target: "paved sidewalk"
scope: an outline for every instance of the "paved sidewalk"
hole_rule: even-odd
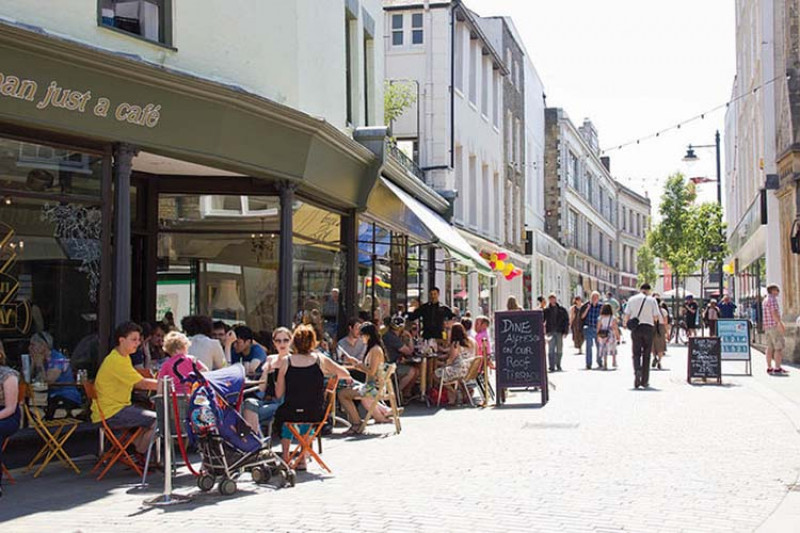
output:
[[[565,372],[552,375],[551,402],[543,408],[513,404],[538,400],[538,395],[514,392],[506,408],[409,409],[403,419],[403,434],[394,436],[389,425],[371,427],[372,436],[358,439],[327,438],[323,456],[335,474],[324,474],[313,464],[295,488],[278,490],[241,481],[236,497],[224,498],[215,493],[198,495],[193,503],[167,509],[145,509],[140,503],[155,492],[143,494],[124,484],[135,481],[125,471],[115,470],[102,482],[69,474],[60,467],[50,467],[37,481],[23,475],[0,502],[2,531],[182,531],[639,531],[798,531],[798,522],[787,522],[800,473],[800,370],[795,368],[787,378],[767,376],[762,356],[754,353],[754,376],[725,375],[723,386],[686,384],[684,347],[671,347],[663,371],[653,372],[650,391],[633,391],[629,356],[621,355],[618,371],[583,371],[583,359],[568,348],[564,360]],[[196,494],[191,478],[182,471],[178,492]],[[738,372],[743,365],[724,363],[724,372]],[[631,343],[619,346],[623,354]]]

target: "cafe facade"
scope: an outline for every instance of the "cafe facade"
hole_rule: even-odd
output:
[[[10,356],[24,352],[31,332],[46,330],[56,339],[56,347],[81,360],[105,353],[114,325],[125,319],[154,321],[170,310],[177,321],[188,313],[202,313],[230,323],[246,323],[258,332],[296,323],[315,309],[340,331],[344,318],[381,309],[383,316],[409,301],[409,278],[418,296],[431,282],[436,249],[475,270],[488,268],[478,254],[443,219],[448,203],[386,155],[386,128],[357,128],[351,136],[320,119],[243,90],[9,24],[0,23],[0,222],[0,335]]]

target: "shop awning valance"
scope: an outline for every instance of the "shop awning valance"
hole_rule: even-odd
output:
[[[475,267],[480,273],[491,274],[491,268],[475,249],[447,222],[443,218],[388,180],[382,177],[380,180],[381,184],[391,191],[407,208],[415,222],[414,227],[425,232],[429,243],[437,243],[447,250],[454,257],[465,263]]]

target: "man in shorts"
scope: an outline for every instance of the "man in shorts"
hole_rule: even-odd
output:
[[[767,362],[767,372],[772,375],[786,375],[788,372],[782,366],[783,351],[785,347],[785,326],[782,321],[778,297],[780,290],[779,286],[775,284],[770,284],[767,288],[768,294],[763,303],[763,324],[767,342],[766,356]]]
[[[685,315],[684,315],[686,324],[687,334],[690,337],[696,336],[697,318],[699,307],[697,303],[692,295],[687,295],[684,307]]]

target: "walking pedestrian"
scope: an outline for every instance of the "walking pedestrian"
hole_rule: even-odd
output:
[[[697,303],[694,299],[693,295],[690,294],[685,297],[685,302],[684,307],[687,336],[692,337],[696,335],[697,319],[697,315],[699,307]]]
[[[768,295],[762,304],[763,308],[763,324],[767,341],[766,357],[767,361],[767,372],[772,375],[783,375],[788,374],[786,370],[782,368],[783,351],[785,347],[785,326],[782,320],[778,297],[780,290],[779,286],[775,284],[770,284],[767,288]]]
[[[704,321],[707,326],[709,330],[709,336],[713,337],[717,335],[717,322],[720,316],[719,309],[716,299],[712,299],[709,304],[705,311],[704,316]]]
[[[606,303],[602,306],[600,317],[598,321],[597,332],[599,347],[599,358],[602,362],[602,369],[607,371],[607,360],[611,355],[613,368],[617,368],[617,345],[621,337],[617,319],[611,304]]]
[[[519,304],[517,299],[516,296],[512,295],[508,297],[507,302],[507,310],[510,311],[523,310],[523,309]]]
[[[584,341],[582,320],[580,318],[582,306],[582,298],[579,296],[575,296],[573,300],[573,304],[570,309],[570,320],[569,325],[572,335],[574,347],[578,350],[577,354],[582,354],[582,346]]]
[[[563,353],[563,339],[567,334],[569,330],[569,317],[568,313],[564,307],[560,305],[555,294],[548,295],[548,305],[544,310],[545,331],[548,343],[549,372],[562,371],[561,360]]]
[[[730,296],[726,294],[723,297],[722,301],[718,306],[720,311],[719,315],[721,319],[733,319],[735,316],[735,312],[737,307],[735,303],[732,302]]]
[[[654,331],[652,352],[653,356],[652,361],[652,368],[656,368],[661,369],[661,360],[666,351],[667,345],[667,335],[668,313],[661,301],[659,295],[653,295],[659,307],[660,318],[654,323]]]
[[[633,365],[635,374],[634,389],[641,387],[645,388],[649,387],[649,372],[650,356],[652,347],[655,323],[660,319],[661,314],[656,300],[650,296],[651,286],[646,283],[641,285],[640,292],[629,300],[624,319],[626,324],[631,331]]]
[[[597,325],[602,305],[600,302],[600,293],[596,291],[591,293],[590,302],[583,306],[581,314],[581,318],[583,325],[583,332],[586,343],[586,370],[592,369],[592,357],[594,353],[594,349],[599,347],[597,343]],[[602,364],[599,358],[599,351],[597,360],[598,368],[602,368]]]
[[[605,303],[610,305],[612,307],[613,317],[619,317],[621,306],[620,302],[614,298],[613,294],[610,291],[606,293],[606,298]]]

